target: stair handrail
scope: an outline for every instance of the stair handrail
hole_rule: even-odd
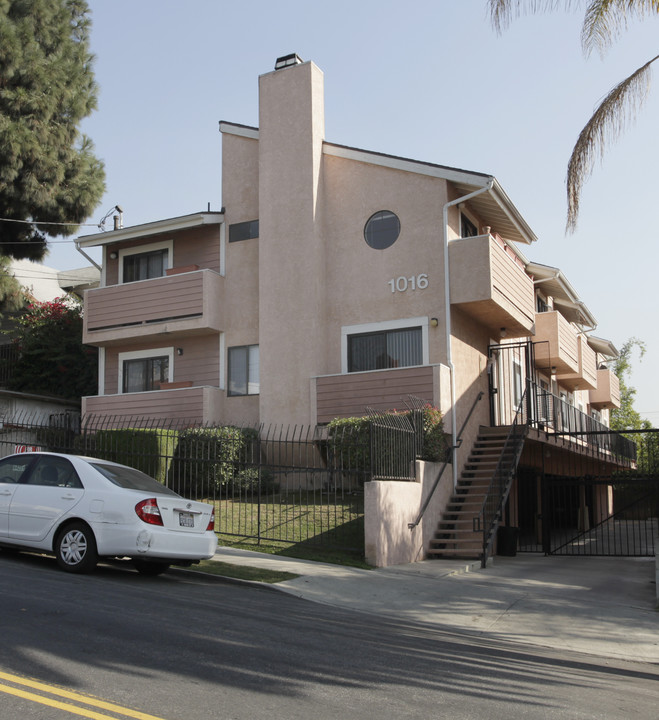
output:
[[[462,436],[470,419],[474,412],[477,405],[484,395],[484,391],[480,391],[471,407],[458,433],[455,444],[447,449],[447,458],[442,465],[439,471],[431,490],[423,504],[418,516],[413,523],[408,523],[408,527],[411,531],[418,526],[438,486],[444,472],[449,462],[449,456],[452,460],[454,450],[460,447],[462,443]]]
[[[505,503],[508,497],[514,476],[514,472],[519,462],[525,438],[529,428],[528,415],[524,418],[527,398],[527,391],[525,391],[519,404],[516,414],[505,441],[502,451],[480,511],[473,519],[473,529],[475,533],[483,532],[483,550],[481,556],[481,566],[485,568],[490,554],[495,532],[499,524]],[[490,505],[495,505],[493,511],[488,513]],[[508,455],[510,460],[505,461]]]

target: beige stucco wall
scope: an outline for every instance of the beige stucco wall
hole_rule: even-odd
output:
[[[456,467],[460,472],[467,459],[477,435],[480,425],[490,425],[487,366],[487,350],[490,339],[487,330],[471,317],[459,310],[455,309],[451,313],[452,323],[452,355],[455,372],[455,401],[457,412],[457,426],[458,431],[480,392],[484,393],[464,431],[462,444],[458,451]]]
[[[379,567],[422,561],[426,556],[426,549],[452,493],[451,467],[447,466],[420,522],[413,530],[407,525],[416,521],[423,505],[432,490],[442,464],[417,461],[417,482],[381,481],[366,482],[364,486],[365,521],[365,559],[372,565]]]
[[[259,170],[259,216],[260,226],[259,259],[259,335],[261,370],[260,415],[263,423],[310,423],[310,377],[316,375],[323,356],[322,332],[325,303],[325,269],[323,253],[323,241],[317,221],[317,210],[324,129],[323,73],[311,62],[260,77]]]

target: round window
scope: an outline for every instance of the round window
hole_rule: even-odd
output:
[[[366,242],[371,248],[378,249],[385,249],[391,246],[398,238],[400,231],[400,221],[395,213],[384,210],[377,212],[370,217],[364,228],[364,235]]]

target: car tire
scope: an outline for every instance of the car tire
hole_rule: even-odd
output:
[[[80,522],[68,525],[58,534],[55,544],[55,553],[58,565],[65,571],[75,573],[87,573],[92,571],[96,566],[98,559],[95,537],[88,525]]]
[[[138,559],[133,560],[133,564],[138,573],[147,576],[156,576],[161,574],[170,568],[170,564]]]

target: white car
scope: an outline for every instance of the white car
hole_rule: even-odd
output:
[[[60,568],[79,573],[92,571],[100,558],[130,558],[138,571],[155,576],[173,564],[186,565],[214,556],[218,540],[214,532],[214,507],[209,504],[187,500],[147,475],[135,469],[108,461],[72,455],[41,452],[8,455],[0,461],[0,545],[54,553]]]

